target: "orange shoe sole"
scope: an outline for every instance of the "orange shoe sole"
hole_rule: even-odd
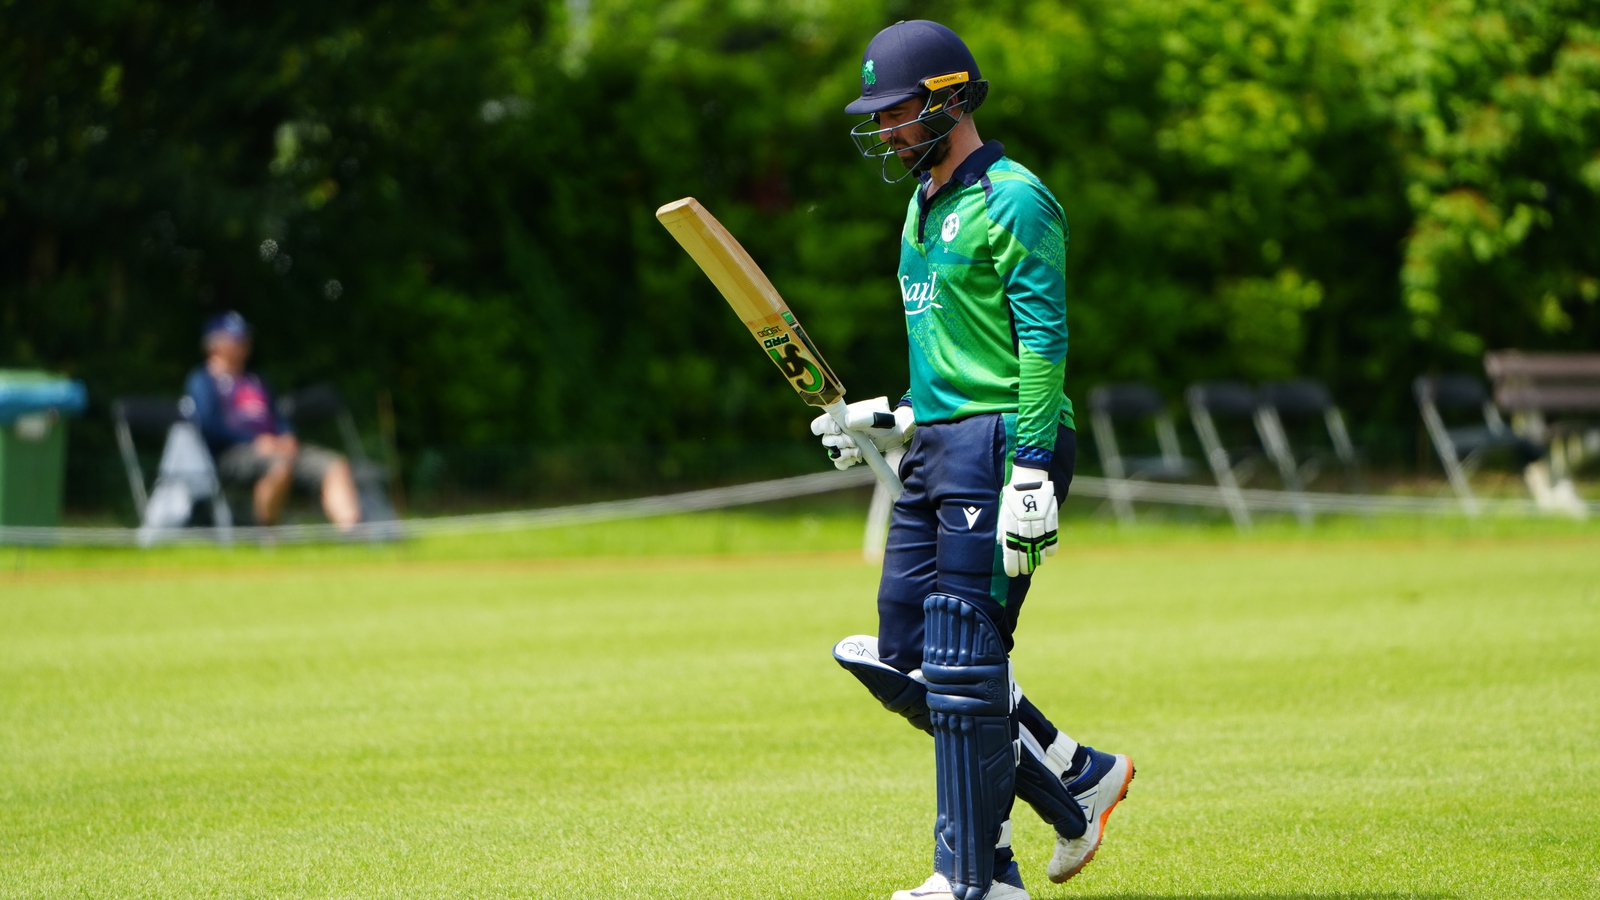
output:
[[[1117,799],[1101,813],[1099,820],[1099,832],[1095,845],[1089,852],[1078,866],[1060,877],[1050,879],[1055,883],[1063,883],[1070,879],[1083,870],[1089,863],[1093,861],[1104,838],[1106,825],[1110,815],[1119,803],[1126,798],[1132,781],[1136,774],[1136,768],[1133,761],[1129,756],[1129,771],[1122,785]]]

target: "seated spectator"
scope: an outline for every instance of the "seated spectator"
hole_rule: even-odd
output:
[[[260,377],[245,368],[251,349],[251,331],[245,319],[235,311],[210,318],[203,333],[206,361],[188,375],[185,392],[193,405],[191,416],[207,442],[223,480],[252,485],[255,522],[264,525],[276,524],[293,482],[320,493],[322,506],[329,520],[343,529],[358,523],[360,514],[357,492],[349,463],[341,454],[315,445],[301,445],[289,427],[275,414],[272,395]]]

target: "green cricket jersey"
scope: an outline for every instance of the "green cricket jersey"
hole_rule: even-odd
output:
[[[1058,423],[1074,427],[1072,404],[1064,393],[1065,360],[1068,347],[1064,270],[1068,228],[1061,205],[1034,174],[1006,157],[1001,143],[990,141],[962,162],[949,183],[928,199],[920,186],[909,207],[903,233],[899,278],[908,328],[911,384],[908,393],[918,424],[946,422],[986,413],[1015,414],[1015,464],[1045,469],[1051,461]]]

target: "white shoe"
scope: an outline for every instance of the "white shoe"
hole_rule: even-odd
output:
[[[891,900],[954,900],[948,880],[942,874],[934,873],[919,887],[907,890],[896,891],[892,896]]]
[[[1070,839],[1058,835],[1055,850],[1047,869],[1048,878],[1055,883],[1065,882],[1083,869],[1093,858],[1103,838],[1106,822],[1112,810],[1126,795],[1135,772],[1131,758],[1125,755],[1112,755],[1089,749],[1092,760],[1087,770],[1067,786],[1085,813],[1087,828],[1081,837]]]
[[[1006,872],[992,883],[990,890],[986,894],[984,900],[1030,900],[1030,896],[1022,885],[1019,868],[1014,861]],[[942,874],[936,873],[927,879],[920,887],[908,890],[897,891],[892,896],[892,900],[955,900],[947,879]]]

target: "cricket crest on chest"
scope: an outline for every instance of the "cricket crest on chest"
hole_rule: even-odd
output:
[[[941,226],[940,235],[941,239],[947,244],[954,242],[960,230],[960,217],[958,212],[951,212],[945,218]]]

